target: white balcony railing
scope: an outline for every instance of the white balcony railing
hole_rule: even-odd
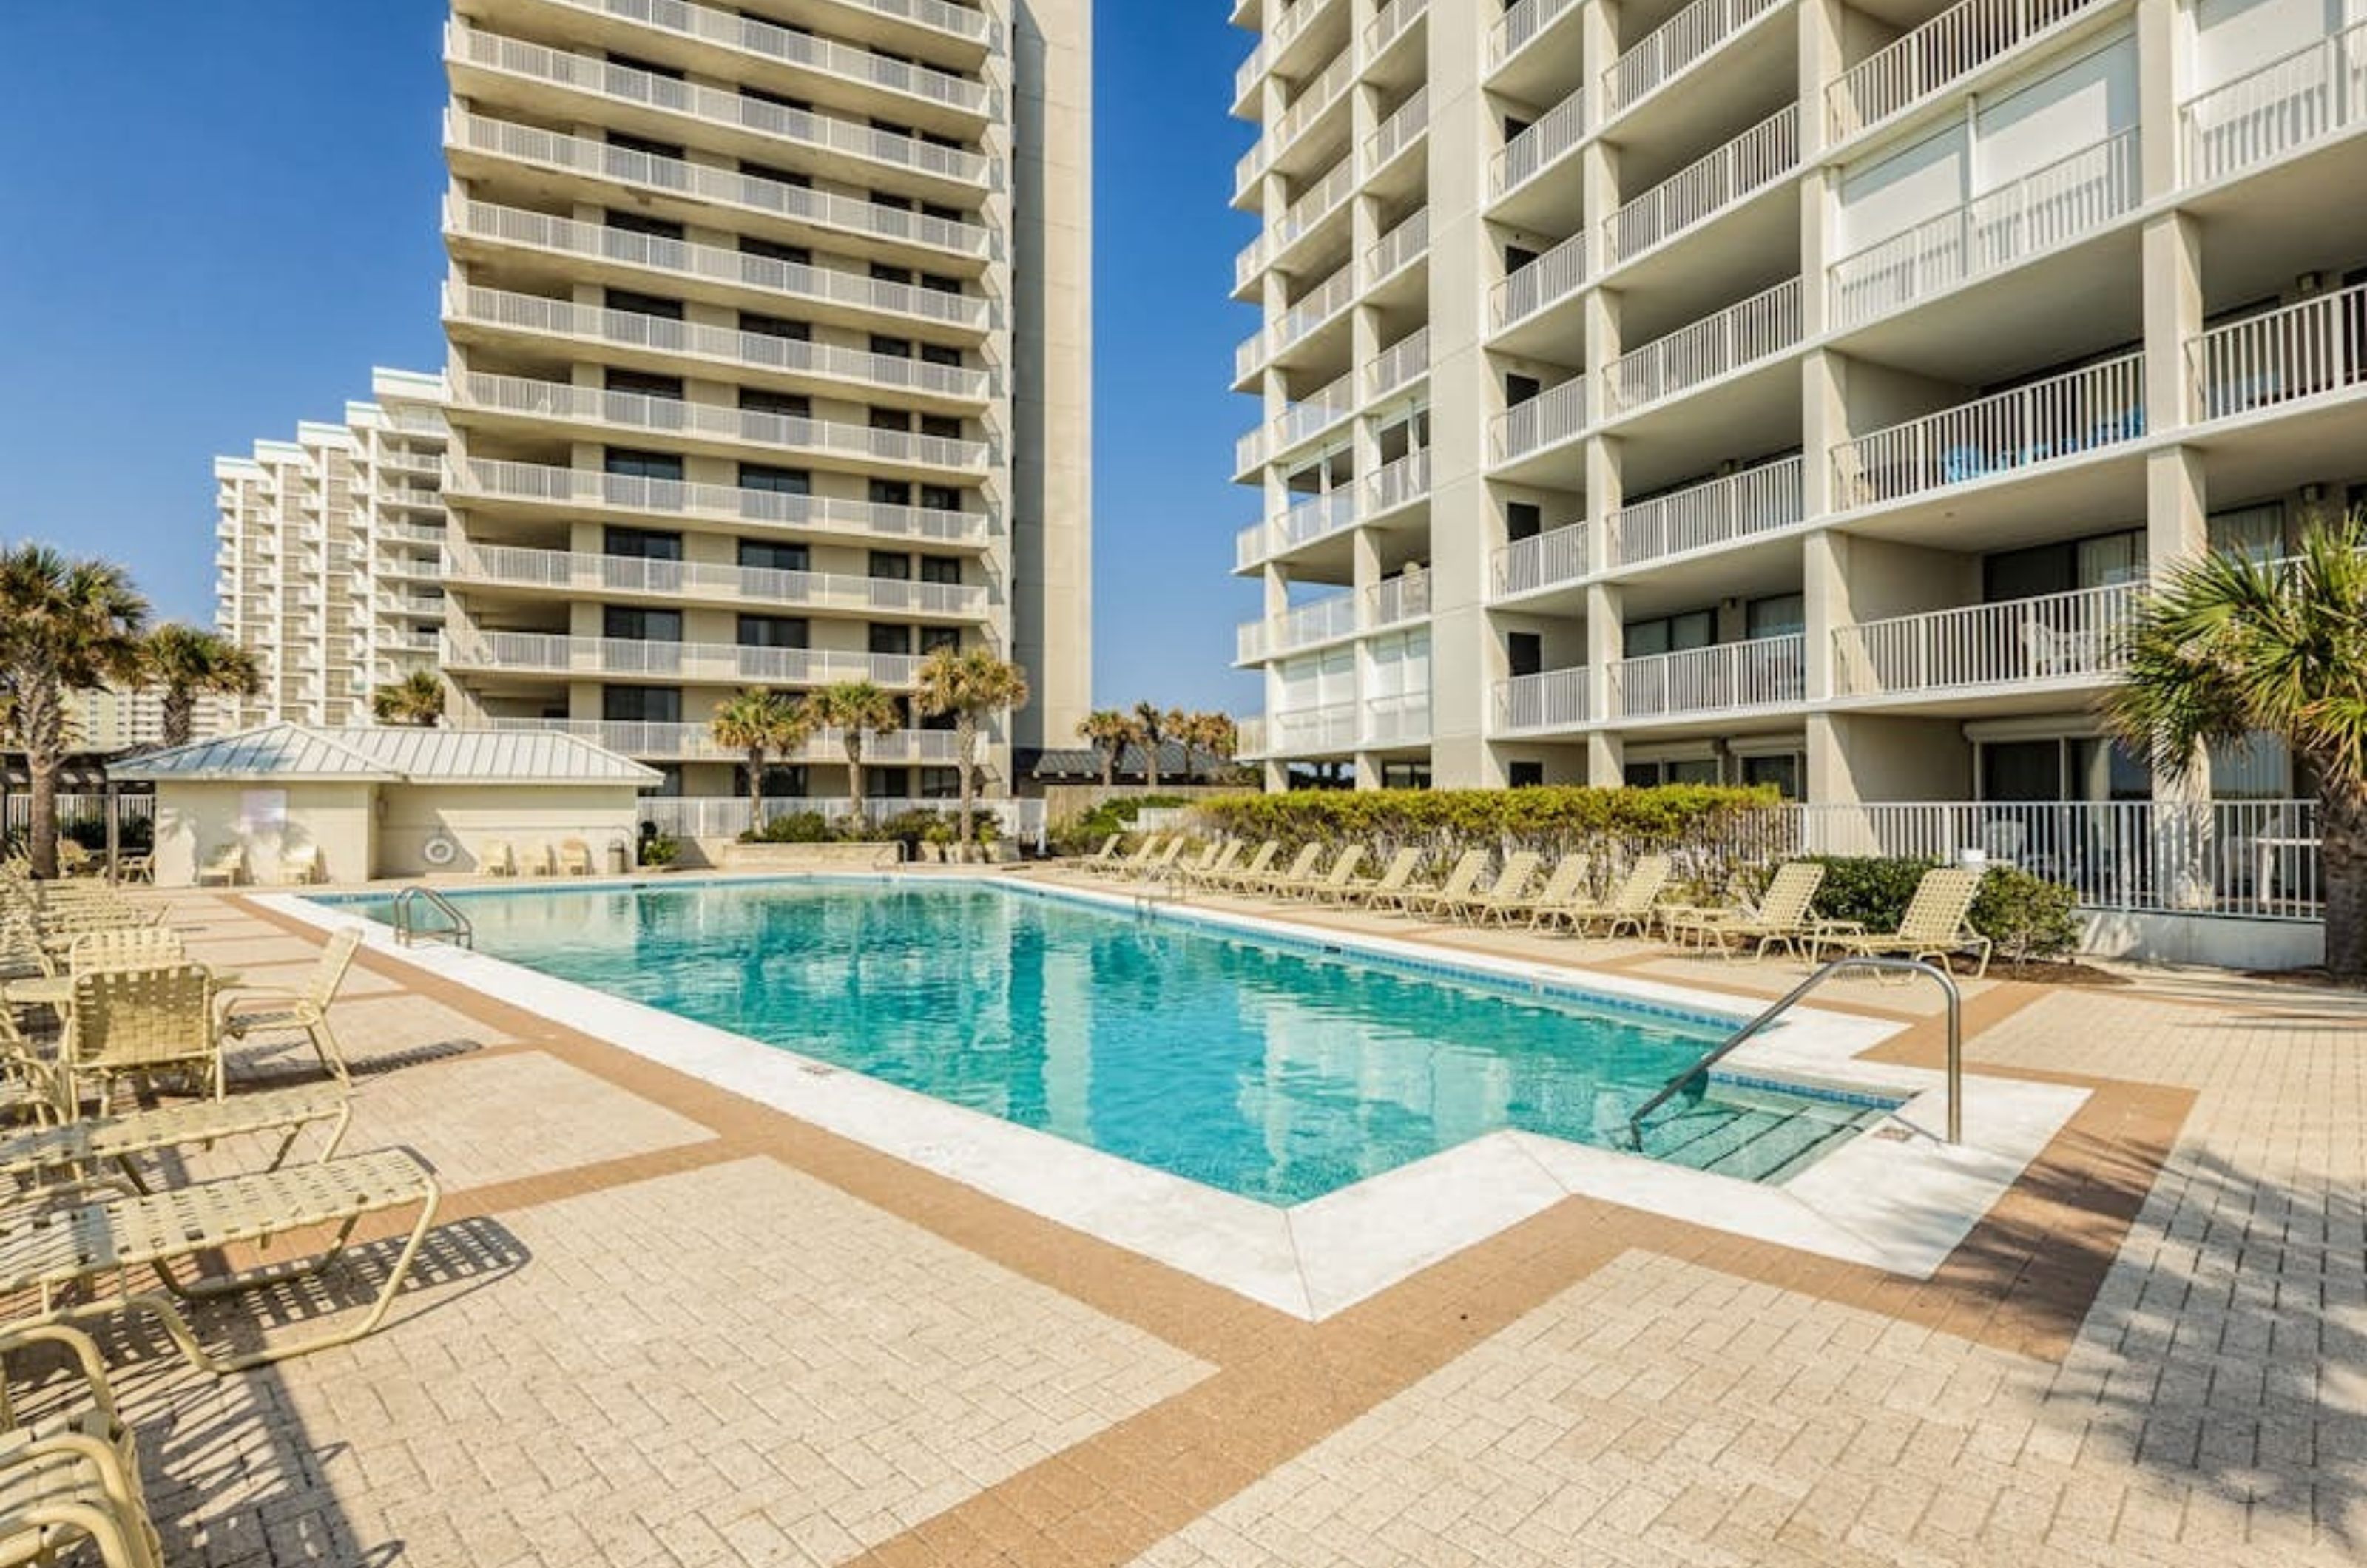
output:
[[[985,332],[996,323],[994,302],[983,296],[874,279],[858,273],[753,255],[717,246],[694,244],[485,202],[463,200],[456,195],[447,200],[445,224],[449,234],[572,258],[595,260],[657,276],[662,284],[679,286],[682,280],[694,279],[889,316],[908,317]]]
[[[1277,615],[1240,625],[1237,629],[1237,657],[1241,663],[1269,658],[1317,644],[1354,636],[1358,628],[1356,598],[1353,592],[1342,592],[1304,604]]]
[[[590,593],[649,594],[675,598],[705,598],[749,605],[788,605],[960,618],[982,618],[989,609],[985,586],[741,567],[720,562],[666,560],[493,545],[449,545],[450,578],[464,581]]]
[[[2280,159],[2314,142],[2367,122],[2367,21],[2349,27],[2187,101],[2180,108],[2184,179],[2191,184],[2213,180]]]
[[[765,447],[793,447],[932,468],[982,469],[991,459],[988,444],[842,423],[744,410],[730,405],[602,389],[481,372],[464,376],[456,382],[457,405],[525,417],[608,425],[640,432],[696,435]]]
[[[1431,468],[1427,450],[1417,450],[1387,463],[1357,483],[1348,484],[1325,494],[1299,499],[1280,515],[1244,528],[1237,536],[1236,566],[1246,567],[1268,555],[1285,552],[1385,515],[1428,495]]]
[[[1285,51],[1305,32],[1313,20],[1326,10],[1331,0],[1295,0],[1294,4],[1278,6],[1259,44],[1237,70],[1235,83],[1235,102],[1244,99]]]
[[[2144,358],[2141,351],[1984,398],[1836,445],[1831,453],[1836,509],[1882,503],[2115,446],[2145,434]]]
[[[1705,220],[1795,170],[1799,163],[1798,106],[1788,106],[1620,208],[1606,226],[1605,265],[1617,265]]]
[[[1352,153],[1343,157],[1288,205],[1280,217],[1238,255],[1236,266],[1236,288],[1245,285],[1309,232],[1344,207],[1355,186],[1358,175],[1357,158]]]
[[[1577,581],[1589,572],[1588,531],[1586,524],[1579,522],[1501,546],[1493,554],[1494,593],[1499,599]]]
[[[625,104],[640,106],[699,121],[805,144],[823,152],[863,160],[983,189],[991,180],[994,165],[982,154],[830,116],[785,106],[481,30],[456,17],[446,28],[447,60]]]
[[[1622,719],[1665,717],[1793,705],[1805,701],[1805,638],[1798,633],[1657,655],[1623,659],[1611,671],[1614,710]]]
[[[1507,143],[1496,155],[1491,165],[1491,195],[1500,197],[1512,192],[1576,149],[1587,131],[1585,96],[1582,89],[1571,93]]]
[[[1311,497],[1296,502],[1270,523],[1270,547],[1275,551],[1287,550],[1353,526],[1356,520],[1356,489],[1345,487],[1319,496]]]
[[[2015,49],[2033,37],[2092,8],[2101,8],[2108,0],[1964,0],[1849,69],[1826,87],[1827,139],[1833,143],[1898,115],[1926,97]]]
[[[1501,735],[1579,728],[1588,722],[1590,702],[1586,667],[1576,667],[1514,677],[1497,682],[1494,691],[1494,729]]]
[[[1256,758],[1268,754],[1270,747],[1267,719],[1262,715],[1244,717],[1238,721],[1237,731],[1239,755],[1244,758]]]
[[[1427,254],[1430,243],[1429,210],[1425,207],[1413,212],[1374,243],[1365,254],[1364,285],[1370,288],[1393,276]]]
[[[1833,264],[1829,307],[1834,326],[1845,328],[1880,318],[1972,279],[1998,272],[2088,233],[2135,209],[2141,198],[2137,133],[2134,129],[2082,150]]]
[[[1575,7],[1580,0],[1520,0],[1500,17],[1490,29],[1488,58],[1490,69],[1501,66],[1531,43],[1565,13]]]
[[[1426,83],[1384,118],[1367,139],[1364,147],[1364,173],[1368,175],[1378,172],[1426,133],[1430,126],[1430,100]]]
[[[1620,508],[1609,514],[1609,549],[1614,565],[1630,565],[1730,544],[1800,523],[1803,517],[1802,459],[1794,457]]]
[[[1244,434],[1237,444],[1236,473],[1246,473],[1264,461],[1330,428],[1353,412],[1356,401],[1354,378],[1352,372],[1340,377],[1321,389],[1290,405],[1258,429]]]
[[[1275,752],[1282,753],[1352,750],[1356,744],[1359,728],[1359,708],[1355,703],[1342,703],[1304,710],[1270,713],[1267,721]]]
[[[1371,585],[1364,592],[1360,630],[1372,632],[1426,617],[1431,612],[1431,576],[1426,570],[1410,570]]]
[[[557,510],[596,509],[634,515],[946,544],[979,546],[989,539],[992,524],[987,514],[610,474],[594,470],[472,457],[446,475],[447,494],[515,502]]]
[[[443,299],[446,320],[616,347],[646,349],[749,369],[776,371],[981,402],[992,396],[991,377],[986,370],[874,353],[846,347],[575,303],[567,300],[447,282]]]
[[[1963,689],[2103,679],[2124,669],[2123,637],[2142,592],[2142,584],[2130,582],[2033,598],[1913,615],[1834,627],[1834,692],[1840,697],[1897,696]]]
[[[740,760],[745,753],[719,744],[708,724],[493,717],[483,727],[499,731],[566,734],[587,739],[625,756],[666,760]],[[866,765],[950,764],[958,761],[953,732],[935,730],[900,730],[864,736]],[[776,752],[773,761],[814,764],[844,764],[844,751],[839,730],[815,731],[801,747],[785,756]]]
[[[940,107],[977,115],[991,113],[996,96],[984,83],[874,51],[810,32],[771,24],[734,11],[676,0],[550,0],[577,11],[609,17],[864,85],[913,96]],[[963,9],[913,0],[915,19],[928,19]],[[905,0],[856,0],[860,4],[890,15],[902,15]],[[956,17],[953,25],[966,37],[984,37],[983,26]]]
[[[1406,454],[1376,468],[1362,484],[1360,519],[1370,519],[1384,515],[1429,494],[1431,471],[1430,454],[1426,448]]]
[[[682,160],[454,108],[447,113],[447,146],[548,169],[583,175],[621,185],[844,231],[860,236],[980,259],[992,258],[999,251],[994,232],[987,227]]]
[[[1363,39],[1365,57],[1367,62],[1374,61],[1409,30],[1429,9],[1429,0],[1386,0],[1366,28]]]
[[[1385,349],[1365,366],[1365,399],[1382,398],[1425,374],[1429,367],[1429,330],[1426,325]]]
[[[2355,286],[2214,328],[2189,342],[2188,355],[2194,418],[2207,422],[2324,395],[2358,390],[2367,380],[2367,284]]]
[[[1368,747],[1403,746],[1426,741],[1432,732],[1432,694],[1426,690],[1379,694],[1364,701],[1360,744]]]
[[[1589,231],[1580,231],[1506,277],[1491,292],[1491,314],[1497,330],[1508,329],[1579,291],[1589,276],[1590,258]]]
[[[447,628],[441,653],[447,667],[558,674],[592,674],[712,681],[725,683],[757,682],[818,684],[839,681],[868,681],[887,686],[910,686],[921,660],[912,656],[804,649],[764,648],[517,632]]]
[[[750,828],[753,809],[745,795],[733,797],[644,795],[635,805],[636,818],[675,839],[732,840]],[[774,797],[764,803],[767,820],[792,813],[814,813],[832,821],[857,815],[876,824],[916,809],[949,814],[957,805],[952,797],[871,796],[861,800],[820,796]],[[1048,824],[1046,801],[987,796],[973,803],[980,818],[993,818],[1003,836],[1040,845]],[[866,750],[864,765],[868,769],[874,761]]]
[[[882,16],[895,17],[966,40],[991,45],[997,40],[992,19],[978,6],[953,3],[949,0],[848,0],[852,4]]]
[[[1491,450],[1496,462],[1509,461],[1579,434],[1588,424],[1586,378],[1580,376],[1555,386],[1497,416],[1491,428]]]
[[[1761,16],[1777,7],[1781,0],[1695,0],[1621,55],[1602,73],[1602,88],[1604,119],[1618,116],[1671,83]]]
[[[1795,347],[1802,336],[1800,282],[1795,277],[1624,355],[1611,367],[1605,386],[1606,412],[1629,413]]]

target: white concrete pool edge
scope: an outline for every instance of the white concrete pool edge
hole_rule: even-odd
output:
[[[1942,1142],[1945,1095],[1938,1072],[1864,1063],[1857,1057],[1906,1025],[1809,1009],[1727,1059],[1735,1073],[1908,1099],[1897,1111],[1782,1186],[1763,1186],[1529,1133],[1503,1130],[1285,1210],[1239,1197],[1037,1131],[490,956],[447,946],[400,946],[390,928],[297,895],[260,895],[255,903],[318,929],[357,925],[373,951],[556,1022],[1302,1319],[1318,1322],[1574,1194],[1920,1279],[1928,1278],[2086,1100],[2084,1089],[1968,1077],[1963,1146]],[[1585,992],[1742,1021],[1750,1004],[1665,984],[1462,953],[1162,902],[1157,913],[1243,932]],[[979,881],[1132,911],[1134,899],[1007,879],[937,874],[930,882]],[[636,885],[612,882],[537,889],[547,893]]]

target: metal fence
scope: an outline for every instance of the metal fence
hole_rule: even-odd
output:
[[[62,828],[78,822],[94,821],[103,823],[107,818],[108,796],[99,793],[59,794],[55,817]],[[146,794],[119,794],[115,798],[120,826],[134,822],[153,823],[155,796]],[[11,834],[29,830],[31,817],[30,795],[12,791],[6,795],[5,830]]]

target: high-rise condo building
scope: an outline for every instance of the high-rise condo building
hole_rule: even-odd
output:
[[[1233,106],[1261,134],[1238,171],[1236,204],[1263,219],[1235,280],[1263,322],[1238,352],[1236,389],[1263,400],[1237,464],[1263,514],[1238,540],[1237,570],[1263,584],[1264,615],[1240,629],[1240,661],[1264,674],[1267,711],[1248,739],[1275,784],[1328,775],[1368,785],[1767,782],[1813,804],[2159,801],[2176,791],[2102,734],[2095,702],[2116,677],[2117,629],[2149,573],[2208,549],[2282,556],[2310,511],[2357,504],[2367,468],[2367,212],[2331,195],[2367,187],[2367,30],[2359,9],[2269,0],[1238,0],[1233,20],[1256,35]],[[2214,759],[2215,795],[2281,801],[2309,791],[2273,746]],[[2066,868],[2130,863],[2068,841],[2050,850]],[[2272,887],[2275,851],[2225,875]]]
[[[729,803],[742,794],[731,752],[711,738],[710,716],[736,691],[869,682],[896,698],[897,727],[865,745],[867,795],[933,798],[956,792],[951,722],[912,711],[914,669],[937,648],[987,648],[1025,667],[1035,701],[989,739],[987,792],[1007,792],[1014,752],[1068,741],[1089,697],[1090,0],[740,0],[733,6],[633,0],[459,0],[447,29],[447,374],[449,613],[440,651],[459,725],[566,728],[664,769],[667,793]],[[821,733],[772,781],[783,794],[835,798],[849,789],[841,738]]]
[[[374,400],[347,402],[345,423],[302,422],[294,441],[258,440],[249,457],[217,458],[216,628],[256,655],[264,681],[259,695],[199,705],[209,727],[235,728],[281,720],[330,726],[368,723],[371,692],[417,668],[432,668],[443,608],[440,589],[443,514],[439,491],[445,440],[440,376],[380,369],[373,373]]]

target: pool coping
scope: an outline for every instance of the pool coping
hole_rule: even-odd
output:
[[[1734,1073],[1810,1089],[1901,1100],[1863,1132],[1780,1185],[1759,1184],[1515,1130],[1498,1131],[1287,1209],[1243,1198],[1013,1122],[493,957],[448,946],[400,946],[389,928],[300,895],[258,895],[253,901],[313,929],[360,928],[371,951],[589,1035],[1306,1321],[1319,1322],[1572,1196],[1598,1200],[1920,1280],[1928,1279],[2088,1099],[2084,1088],[1968,1076],[1964,1145],[1944,1144],[1944,1086],[1938,1071],[1861,1059],[1908,1024],[1804,1007],[1727,1059]],[[1662,982],[1302,925],[1266,917],[982,873],[929,874],[929,885],[980,884],[1401,964],[1738,1024],[1760,1004]],[[621,878],[483,890],[492,894],[740,886],[764,881],[889,885],[912,879],[899,874],[826,872],[759,878]]]

